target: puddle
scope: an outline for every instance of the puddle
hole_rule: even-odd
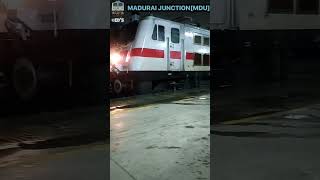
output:
[[[172,146],[161,146],[163,147],[156,146],[152,145],[154,146],[149,146],[144,149],[179,149],[182,147]]]
[[[159,147],[157,146],[149,146],[144,149],[154,149]]]
[[[199,100],[205,100],[209,98],[206,97],[200,97]]]
[[[185,128],[194,128],[194,126],[185,126]]]
[[[172,146],[165,146],[163,147],[158,148],[160,149],[180,149],[182,147]]]

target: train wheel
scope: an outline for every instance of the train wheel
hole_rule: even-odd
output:
[[[19,97],[21,99],[25,101],[32,99],[35,95],[37,91],[38,84],[38,80],[36,71],[34,65],[28,60],[23,58],[17,60],[13,68],[13,76],[12,74],[13,88],[14,88],[16,93]]]
[[[118,95],[122,93],[123,89],[123,85],[121,81],[117,79],[116,79],[113,84],[113,91]]]

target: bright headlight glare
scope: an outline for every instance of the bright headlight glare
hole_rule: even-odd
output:
[[[121,55],[119,53],[113,52],[115,53],[111,53],[110,56],[110,60],[111,64],[118,64],[119,63],[121,59]]]

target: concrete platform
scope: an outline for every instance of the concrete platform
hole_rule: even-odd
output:
[[[211,137],[212,154],[214,157],[214,161],[211,166],[213,170],[212,178],[222,180],[231,180],[235,179],[242,180],[265,180],[269,179],[276,180],[282,180],[286,179],[295,180],[315,180],[320,179],[320,157],[319,153],[320,149],[320,105],[318,104],[284,112],[258,117],[223,123],[218,125],[213,125],[211,131]]]
[[[210,129],[210,94],[190,96],[180,100],[163,102],[145,106],[126,109],[118,109],[111,112],[111,120],[110,125],[111,129],[110,136],[110,147],[111,165],[116,165],[116,169],[111,167],[111,180],[131,179],[144,180],[173,180],[182,179],[186,180],[205,179],[210,179],[210,159],[209,155],[210,149],[209,141]]]
[[[112,179],[127,180],[135,180],[135,178],[128,172],[122,167],[114,161],[112,160],[110,160],[110,172],[112,172]]]
[[[23,157],[16,158],[16,156],[7,160],[11,162],[7,167],[0,167],[0,180],[55,180],[57,179],[62,180],[71,180],[75,179],[80,180],[86,180],[90,179],[95,180],[109,180],[109,169],[108,144],[92,144],[89,145],[74,147],[52,149],[48,150],[28,151],[21,151],[19,152]]]
[[[214,101],[212,106],[212,110],[214,113],[212,116],[212,124],[218,124],[225,121],[237,120],[254,116],[259,116],[263,114],[272,114],[276,112],[281,112],[306,106],[311,104],[315,104],[319,102],[320,97],[319,90],[320,92],[320,87],[317,79],[303,78],[294,78],[296,79],[291,79],[286,82],[269,83],[257,85],[237,87],[232,87],[217,89],[214,90],[213,97]]]
[[[12,148],[19,148],[19,143],[30,143],[66,137],[72,137],[82,135],[91,135],[99,133],[105,136],[108,123],[102,120],[108,118],[107,115],[105,106],[92,106],[94,107],[81,108],[77,108],[70,110],[55,112],[43,112],[36,114],[20,116],[0,117],[1,126],[0,129],[0,150]],[[0,160],[1,163],[1,157]]]

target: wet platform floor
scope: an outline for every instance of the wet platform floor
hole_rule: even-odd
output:
[[[320,149],[320,105],[316,104],[288,111],[239,120],[231,121],[211,126],[211,137],[212,157],[213,161],[211,167],[213,171],[212,174],[212,179],[228,180],[237,179],[242,180],[262,180],[267,179],[280,180],[284,179],[299,180],[314,180],[320,178],[320,154],[318,153]]]
[[[157,103],[145,106],[126,109],[118,109],[111,112],[111,120],[110,125],[111,129],[110,136],[111,176],[111,180],[124,180],[128,179],[147,180],[170,180],[183,179],[187,180],[204,179],[210,179],[209,170],[210,172],[210,159],[209,155],[210,149],[209,141],[210,131],[210,94],[205,94],[201,95],[191,96],[178,100]]]

